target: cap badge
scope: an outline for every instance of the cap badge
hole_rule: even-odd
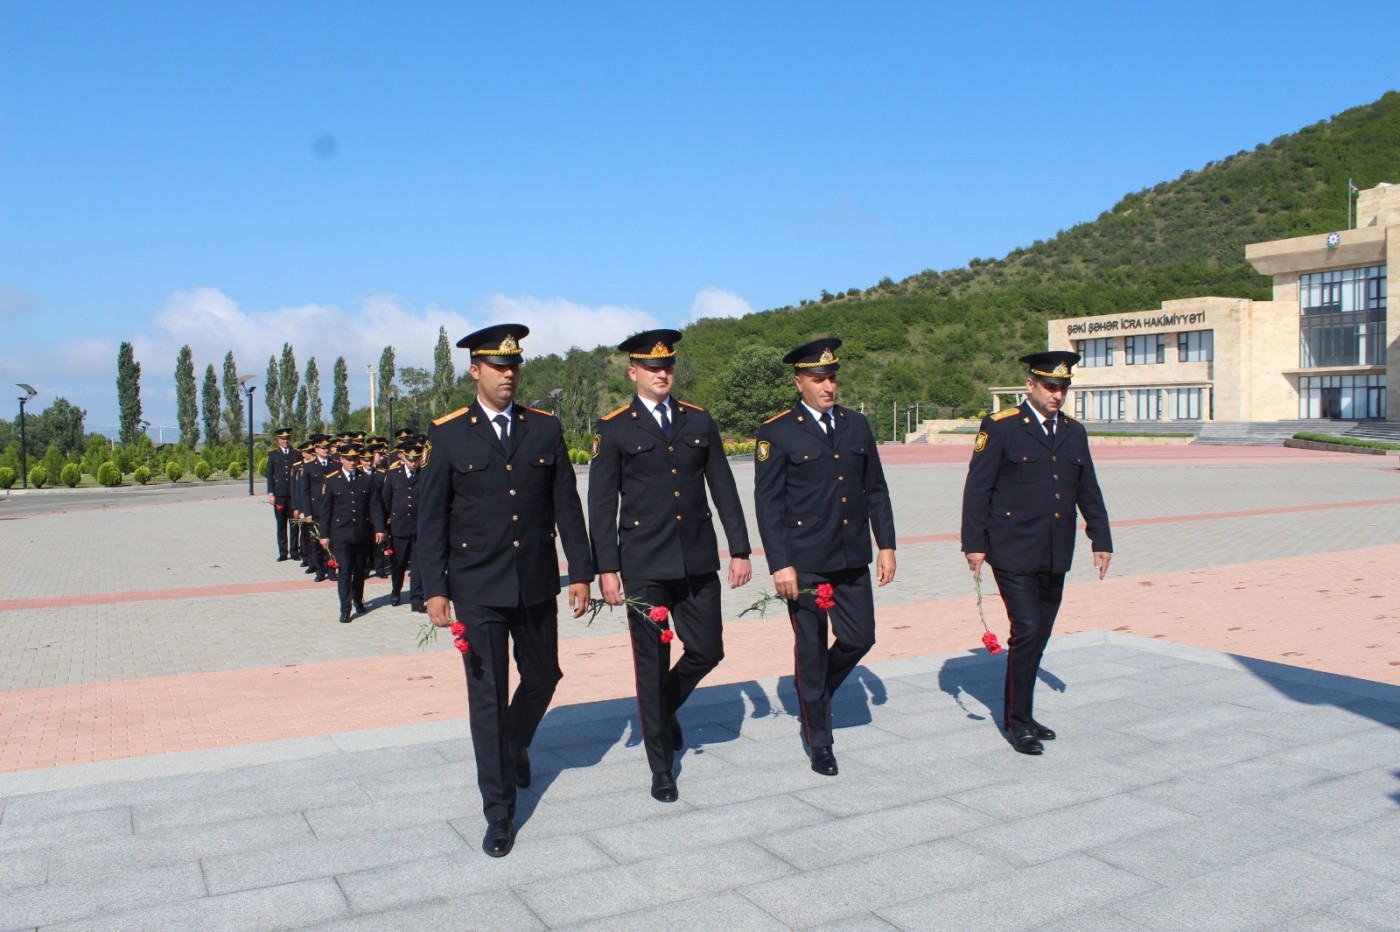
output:
[[[1070,372],[1067,366],[1063,363],[1058,363],[1051,373],[1051,377],[1066,378],[1070,377]]]
[[[514,354],[520,351],[519,345],[512,334],[507,334],[500,344],[498,351],[501,354]]]
[[[818,361],[819,365],[826,365],[836,362],[836,358],[829,348],[828,349],[824,349]]]

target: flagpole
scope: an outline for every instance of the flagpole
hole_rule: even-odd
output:
[[[1347,190],[1347,230],[1352,229],[1352,192],[1354,189],[1353,181],[1349,176]]]

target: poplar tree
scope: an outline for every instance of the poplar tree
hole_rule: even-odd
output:
[[[325,426],[324,422],[323,405],[319,380],[319,372],[315,358],[311,356],[308,360],[304,375],[304,387],[309,399],[309,406],[306,427],[308,433],[322,432]]]
[[[279,408],[281,416],[278,426],[295,426],[295,410],[298,387],[300,381],[293,349],[290,344],[284,343],[278,370],[279,400]]]
[[[182,444],[193,450],[198,443],[200,436],[198,402],[191,347],[187,343],[179,351],[174,374],[175,378],[177,409],[177,418],[180,431]]]
[[[434,361],[432,403],[431,410],[433,417],[442,414],[450,402],[450,397],[455,385],[455,373],[451,355],[451,347],[445,327],[440,327],[439,335],[435,350]]]
[[[304,436],[307,432],[308,412],[308,395],[306,385],[301,385],[298,390],[294,406],[293,423],[286,425],[293,428],[295,433],[300,436]]]
[[[121,422],[119,428],[120,439],[123,444],[134,443],[139,435],[139,423],[142,414],[139,383],[141,365],[135,361],[133,345],[129,342],[121,342],[119,349],[117,363],[117,386],[120,418]]]
[[[214,366],[210,363],[207,367],[202,386],[202,414],[204,431],[207,445],[219,442],[221,415],[221,398],[218,380]]]
[[[384,348],[379,361],[378,372],[378,383],[376,389],[376,407],[387,409],[389,388],[393,383],[396,375],[395,358],[395,348],[391,345]]]
[[[350,413],[350,406],[348,384],[348,368],[344,356],[336,358],[333,368],[333,395],[331,412],[332,424],[332,431],[337,433],[347,429]]]
[[[277,360],[275,356],[270,356],[266,376],[266,383],[264,389],[264,402],[268,412],[269,419],[264,425],[265,430],[275,430],[283,426],[284,419],[281,411]]]
[[[223,365],[222,386],[225,405],[224,419],[230,441],[236,444],[242,444],[244,440],[243,427],[245,413],[243,403],[243,391],[238,382],[237,368],[233,352],[229,351],[226,355]]]

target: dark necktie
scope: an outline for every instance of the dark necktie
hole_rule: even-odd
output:
[[[664,402],[657,406],[656,410],[660,420],[660,425],[663,432],[669,441],[672,437],[672,423],[669,414],[669,405]]]
[[[509,419],[503,414],[498,414],[491,420],[498,426],[500,438],[503,447],[508,453],[510,450]]]
[[[1056,419],[1054,416],[1045,420],[1044,424],[1047,435],[1051,442],[1054,440]]]
[[[830,411],[828,410],[821,415],[821,420],[825,430],[826,439],[829,445],[834,447],[834,422]]]

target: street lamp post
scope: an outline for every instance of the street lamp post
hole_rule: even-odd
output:
[[[391,383],[386,391],[388,410],[388,437],[391,443],[393,442],[394,430],[394,403],[399,396],[399,391],[396,384]]]
[[[18,398],[20,409],[20,434],[22,487],[27,490],[27,459],[25,404],[37,395],[37,390],[25,383],[15,383],[27,394]]]
[[[248,455],[249,495],[254,496],[254,478],[255,472],[254,449],[254,415],[253,394],[256,387],[247,383],[255,377],[251,374],[239,377],[236,382],[245,392],[248,404]]]

